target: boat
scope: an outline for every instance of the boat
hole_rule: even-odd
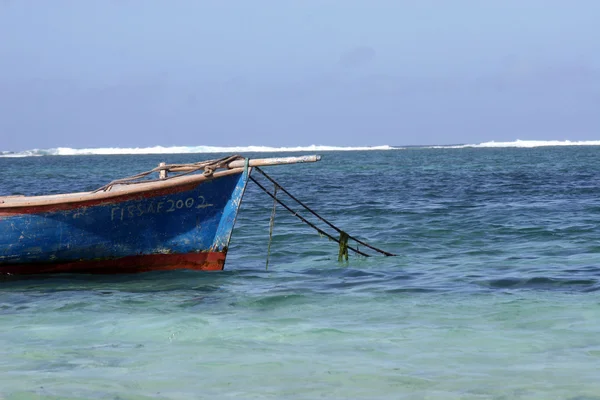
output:
[[[251,159],[235,156],[189,164],[168,165],[164,163],[149,171],[112,182],[94,191],[40,196],[0,196],[0,274],[91,273],[129,273],[150,271],[183,269],[212,271],[223,270],[232,233],[248,181],[254,167],[320,161],[320,156],[311,156]]]

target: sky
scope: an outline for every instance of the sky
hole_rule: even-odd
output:
[[[453,144],[517,140],[600,140],[600,0],[303,0],[85,0],[0,0],[0,151],[18,151],[37,148],[70,147],[74,148],[170,146],[306,146],[311,144],[349,146]]]

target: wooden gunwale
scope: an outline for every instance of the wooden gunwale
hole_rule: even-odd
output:
[[[174,177],[164,180],[148,182],[141,182],[125,185],[116,185],[107,191],[95,192],[85,192],[35,196],[12,196],[0,197],[0,211],[15,208],[23,208],[69,204],[84,203],[92,202],[97,204],[135,197],[146,197],[163,194],[178,192],[178,189],[185,190],[203,182],[234,174],[238,174],[243,172],[244,168],[236,168],[228,170],[218,171],[209,177],[199,174],[192,174],[178,177]]]
[[[235,160],[227,164],[228,169],[216,171],[207,177],[201,173],[180,176],[152,181],[142,181],[126,184],[117,184],[104,191],[71,193],[35,196],[0,196],[0,216],[23,210],[27,212],[35,212],[73,208],[79,205],[86,206],[108,203],[112,203],[138,197],[150,197],[177,192],[190,189],[199,183],[234,174],[242,173],[246,167],[251,168],[257,166],[279,165],[321,161],[321,157],[317,155],[310,156],[285,157],[258,159]],[[178,166],[170,169],[171,172],[200,171],[197,167],[189,166]],[[163,162],[158,166],[168,168]]]

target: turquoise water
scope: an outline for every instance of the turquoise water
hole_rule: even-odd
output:
[[[269,268],[265,270],[271,200],[254,186],[249,186],[231,243],[225,272],[214,273],[176,272],[121,276],[61,276],[0,279],[0,399],[189,399],[196,398],[317,399],[600,399],[600,295],[600,146],[522,149],[419,149],[325,153],[319,164],[268,168],[268,172],[299,198],[345,230],[399,256],[362,258],[351,255],[349,263],[338,263],[336,244],[321,237],[278,207]],[[94,189],[113,179],[149,169],[161,162],[190,162],[218,155],[187,155],[163,156],[58,156],[0,159],[0,194],[35,194]]]

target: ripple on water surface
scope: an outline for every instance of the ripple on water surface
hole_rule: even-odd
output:
[[[378,152],[327,153],[318,167],[305,165],[271,170],[279,182],[340,227],[384,249],[397,253],[397,257],[350,258],[350,263],[338,263],[335,244],[300,226],[295,218],[278,208],[269,269],[265,268],[271,202],[254,187],[248,189],[230,246],[226,271],[219,273],[172,272],[125,276],[0,277],[0,398],[137,399],[241,398],[498,399],[598,399],[597,367],[600,360],[598,289],[600,276],[600,180],[599,148],[580,147],[532,149],[420,149]],[[141,171],[166,160],[164,156],[52,156],[32,159],[0,159],[2,169],[1,194],[56,192],[94,189],[117,177]],[[199,155],[174,155],[167,161],[175,163],[198,161]]]

